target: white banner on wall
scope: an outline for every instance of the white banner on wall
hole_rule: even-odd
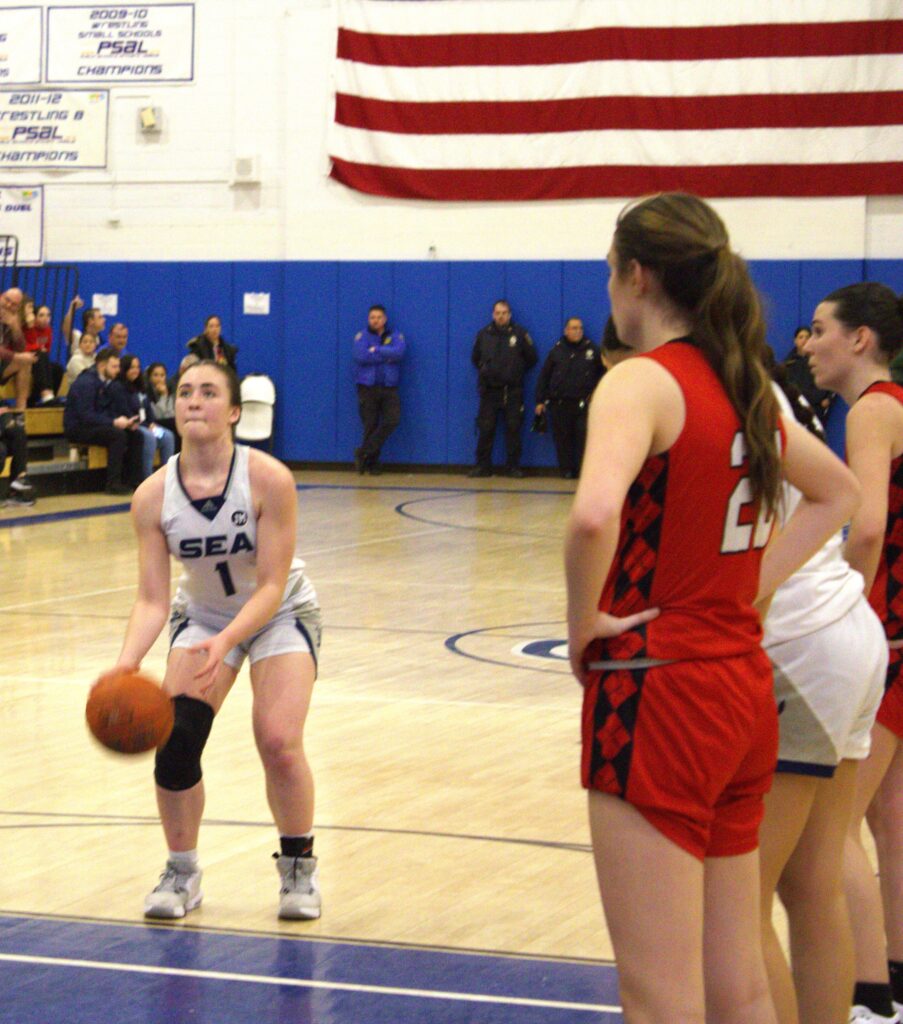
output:
[[[107,161],[107,132],[109,90],[21,90],[0,92],[0,168],[69,169],[103,168]]]
[[[43,237],[44,193],[43,186],[0,185],[0,235],[14,235],[18,240],[18,248],[16,252],[11,244],[0,242],[0,258],[11,261],[15,255],[18,263],[38,264],[43,262]]]
[[[41,82],[41,56],[43,48],[43,21],[41,7],[0,7],[0,85],[12,85]]]
[[[99,81],[107,83],[192,81],[194,74],[194,3],[176,3],[135,6],[52,6],[48,7],[47,82],[63,83]]]

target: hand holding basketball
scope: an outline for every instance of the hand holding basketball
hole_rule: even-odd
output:
[[[86,709],[86,718],[90,730],[97,740],[110,750],[130,754],[147,751],[165,743],[173,727],[174,715],[172,700],[154,680],[137,672],[122,671],[117,673],[104,673],[89,693]]]

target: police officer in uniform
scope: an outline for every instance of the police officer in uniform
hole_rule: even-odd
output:
[[[472,361],[479,371],[478,383],[480,399],[477,421],[478,437],[475,466],[468,475],[472,477],[488,477],[492,475],[492,451],[498,416],[504,414],[506,445],[506,475],[520,478],[524,475],[519,465],[521,450],[521,430],[524,416],[523,383],[525,373],[536,364],[538,357],[532,340],[526,329],[512,321],[510,304],[503,299],[494,304],[492,322],[477,333],[472,353]]]
[[[550,417],[560,474],[564,479],[575,479],[579,474],[586,438],[589,400],[604,371],[599,347],[584,336],[583,322],[577,317],[571,317],[566,322],[563,335],[548,354],[540,373],[536,393],[536,415],[546,411]]]

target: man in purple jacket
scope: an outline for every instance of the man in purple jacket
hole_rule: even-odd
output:
[[[377,475],[381,472],[378,461],[382,446],[400,422],[401,410],[398,388],[400,363],[404,356],[406,348],[404,335],[387,327],[386,309],[381,305],[374,305],[369,308],[367,329],[358,333],[353,341],[354,379],[357,387],[359,411],[364,430],[362,444],[355,451],[355,461],[358,472]]]

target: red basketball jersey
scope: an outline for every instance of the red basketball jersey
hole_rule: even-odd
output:
[[[755,650],[763,636],[760,618],[753,605],[757,591],[762,550],[769,540],[772,526],[753,501],[741,423],[718,378],[700,350],[691,341],[681,339],[642,356],[660,364],[675,378],[684,396],[687,416],[680,436],[666,453],[648,458],[625,499],[616,555],[599,602],[599,609],[621,617],[655,606],[661,610],[658,618],[621,636],[590,644],[586,660],[685,659],[727,657]]]
[[[899,639],[903,633],[903,532],[903,454],[892,461],[889,490],[888,513],[884,545],[875,580],[869,594],[869,602],[881,620],[889,639]],[[880,381],[869,386],[863,394],[878,392],[887,393],[903,405],[903,387],[893,382]]]

